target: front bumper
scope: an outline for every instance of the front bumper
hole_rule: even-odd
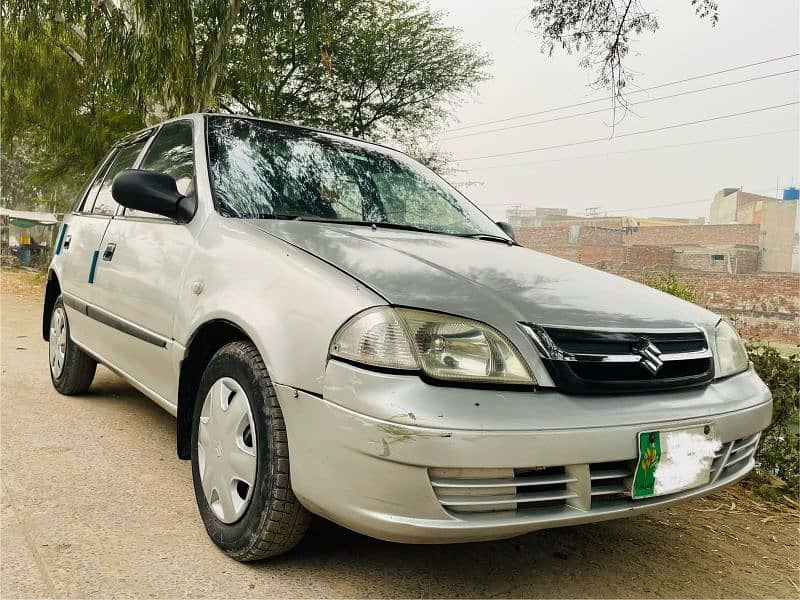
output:
[[[497,392],[429,386],[412,376],[381,374],[330,361],[323,398],[282,385],[276,385],[289,436],[292,488],[308,509],[353,530],[384,540],[412,543],[465,542],[505,538],[545,528],[618,518],[711,492],[736,481],[752,469],[759,433],[771,422],[771,393],[751,370],[700,389],[646,396],[575,398],[552,392]],[[707,485],[667,496],[635,501],[626,496],[626,469],[631,472],[637,456],[636,438],[639,431],[693,426],[712,422],[724,446],[713,466],[712,481]]]

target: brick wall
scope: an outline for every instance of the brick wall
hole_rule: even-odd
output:
[[[673,263],[674,250],[670,247],[637,245],[626,247],[626,253],[625,262],[630,268],[639,269],[665,267],[671,266]]]
[[[584,245],[617,245],[622,246],[624,232],[620,229],[611,229],[589,226],[581,226],[579,232],[578,243]]]
[[[518,242],[527,247],[584,264],[597,266],[606,264],[621,265],[625,260],[625,249],[622,242],[623,231],[618,229],[608,229],[590,226],[572,225],[568,226],[525,228],[515,228],[515,236]]]
[[[533,248],[535,249],[548,254],[573,261],[574,262],[579,262],[579,247],[576,245],[553,245],[545,249],[543,248]]]
[[[586,245],[579,245],[577,256],[580,263],[593,266],[608,263],[611,265],[618,265],[625,262],[625,248],[621,244],[615,245],[594,245],[588,244]]]
[[[735,225],[671,226],[643,227],[626,235],[623,242],[627,245],[653,245],[660,246],[693,245],[734,245],[738,244],[758,246],[760,229],[759,224],[747,224],[743,225],[735,224]]]
[[[744,338],[791,344],[797,344],[800,339],[800,274],[774,274],[676,273],[681,280],[692,282],[699,296],[698,304],[721,315],[732,322]],[[619,274],[638,281],[644,278],[643,272],[619,272]]]
[[[736,273],[741,274],[758,272],[759,250],[754,246],[748,247],[738,247],[730,249],[712,250],[680,249],[674,251],[672,264],[677,268],[683,270],[692,270],[708,272]],[[715,260],[713,256],[723,256],[723,258]]]
[[[553,227],[519,227],[514,229],[515,238],[522,245],[535,249],[544,251],[548,248],[567,244],[569,240],[569,226]]]
[[[584,227],[594,227],[610,229],[622,229],[626,227],[631,223],[629,217],[595,217],[591,218],[583,217],[571,217],[555,215],[546,216],[543,226],[559,226],[578,225]]]
[[[729,272],[729,259],[727,254],[724,254],[722,260],[713,260],[711,253],[689,252],[676,251],[674,255],[674,266],[683,270],[691,270],[709,272],[721,272],[725,273]]]
[[[737,250],[736,255],[735,273],[755,273],[758,271],[759,257],[759,252],[757,248],[750,250]]]
[[[673,266],[679,268],[678,277],[693,281],[700,297],[698,303],[734,322],[742,335],[747,338],[794,344],[798,343],[798,329],[800,325],[800,274],[757,273],[759,225],[675,226],[641,228],[633,234],[596,227],[574,226],[519,228],[514,231],[518,241],[525,246],[563,258],[617,273],[635,280],[641,280],[644,273]],[[716,244],[729,246],[722,252],[724,260],[711,260],[712,250],[691,249],[690,244]],[[683,250],[673,250],[672,244],[688,246]],[[734,274],[729,274],[729,263],[732,259]],[[648,240],[653,243],[632,243],[637,240]],[[732,248],[735,243],[750,247]]]

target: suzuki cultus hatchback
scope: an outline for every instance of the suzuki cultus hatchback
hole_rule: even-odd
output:
[[[737,332],[715,313],[630,281],[519,246],[507,225],[493,222],[444,180],[398,151],[350,138],[280,123],[228,115],[200,114],[177,118],[124,139],[109,153],[60,229],[46,288],[43,322],[53,384],[64,395],[88,390],[98,362],[112,369],[177,418],[177,456],[190,460],[198,509],[211,539],[236,560],[254,560],[285,552],[300,541],[313,513],[376,538],[411,543],[461,542],[504,538],[540,529],[628,516],[714,491],[741,478],[752,469],[759,436],[771,418],[771,394],[753,370]]]

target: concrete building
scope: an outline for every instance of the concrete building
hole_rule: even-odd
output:
[[[793,188],[787,188],[786,200],[744,192],[740,189],[724,188],[715,195],[710,210],[710,221],[712,225],[739,224],[759,225],[759,270],[765,272],[800,272],[800,206]]]
[[[688,271],[701,271],[707,273],[713,272],[734,274],[757,273],[759,264],[759,249],[757,245],[735,245],[701,246],[677,246],[673,248],[673,256],[672,265],[681,270]]]
[[[556,217],[566,217],[568,213],[566,208],[556,208],[540,207],[529,209],[524,209],[519,206],[513,206],[506,209],[506,220],[513,228],[526,227],[537,227],[541,226],[547,217],[555,216]]]
[[[760,245],[761,251],[760,270],[767,272],[800,272],[797,262],[799,234],[798,229],[798,217],[800,213],[800,203],[796,201],[776,201],[763,204],[760,224],[761,234]]]
[[[724,188],[715,194],[711,205],[710,214],[710,224],[715,225],[738,223],[745,223],[749,224],[760,223],[761,212],[764,202],[775,202],[777,198],[744,192],[739,188]]]
[[[568,216],[566,209],[554,208],[523,209],[517,206],[507,211],[508,220],[515,229],[519,241],[533,248],[590,265],[642,268],[673,266],[681,270],[738,274],[761,272],[783,273],[800,272],[800,200],[794,199],[798,194],[795,188],[787,190],[786,200],[746,192],[736,188],[724,188],[715,195],[710,211],[710,225],[701,224],[703,220],[598,216]]]

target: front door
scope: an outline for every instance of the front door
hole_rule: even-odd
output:
[[[117,173],[132,166],[146,141],[140,140],[115,149],[94,179],[81,204],[71,216],[64,232],[60,253],[62,264],[62,289],[70,323],[71,337],[80,344],[95,353],[99,353],[98,343],[103,339],[103,326],[87,318],[85,306],[94,302],[95,283],[100,244],[117,208],[111,194],[111,182]]]
[[[104,352],[108,360],[135,380],[167,401],[168,411],[176,403],[178,362],[172,354],[174,344],[172,326],[174,313],[183,285],[183,272],[194,245],[194,237],[190,228],[165,217],[125,209],[124,213],[113,218],[101,242],[95,287],[95,300],[98,307],[110,315],[115,325],[108,332]],[[179,191],[185,195],[193,193],[194,183],[193,134],[191,121],[176,121],[163,125],[137,168],[169,174],[177,181]]]

